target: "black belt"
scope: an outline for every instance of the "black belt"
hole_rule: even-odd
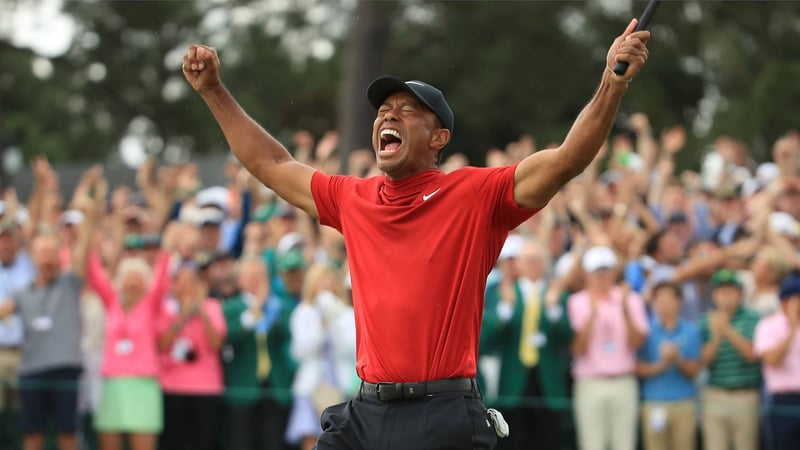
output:
[[[433,395],[440,394],[454,393],[463,394],[478,394],[478,388],[475,379],[467,378],[458,378],[454,379],[448,379],[434,380],[425,382],[407,383],[392,383],[384,382],[376,384],[362,381],[360,389],[360,394],[365,397],[371,397],[383,402],[389,402],[399,400],[405,400],[418,399]]]

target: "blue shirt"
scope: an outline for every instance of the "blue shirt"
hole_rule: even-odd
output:
[[[36,273],[35,267],[28,256],[24,251],[18,252],[14,261],[10,266],[4,266],[0,265],[0,302],[7,300],[14,293],[27,287],[32,283]],[[21,345],[23,337],[23,328],[21,320],[18,314],[13,314],[4,320],[0,320],[0,347],[4,347],[17,346]]]
[[[700,355],[701,339],[699,329],[695,324],[679,319],[675,329],[670,331],[665,329],[658,318],[654,317],[651,321],[650,332],[638,354],[638,359],[648,363],[654,363],[660,360],[660,347],[663,342],[671,342],[677,345],[682,358],[689,360],[698,360]],[[696,391],[693,379],[689,378],[673,365],[665,371],[656,376],[645,379],[642,384],[642,393],[644,401],[676,401],[694,398]]]

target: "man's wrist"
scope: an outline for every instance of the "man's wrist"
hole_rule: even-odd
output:
[[[603,82],[616,91],[623,93],[628,90],[627,89],[631,80],[627,79],[622,76],[616,74],[610,66],[606,66],[603,76]]]
[[[211,85],[202,87],[197,90],[200,95],[207,100],[221,94],[226,94],[227,92],[220,78],[217,82]]]

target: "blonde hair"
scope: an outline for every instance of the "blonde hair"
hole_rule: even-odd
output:
[[[791,266],[780,249],[773,246],[762,248],[760,252],[762,253],[766,260],[769,270],[771,280],[770,281],[777,284],[782,280],[784,276],[790,272]]]
[[[141,257],[125,257],[118,263],[114,285],[117,289],[121,289],[122,281],[127,274],[131,272],[138,272],[143,276],[145,280],[150,280],[152,277],[152,270],[149,264]]]
[[[325,275],[328,275],[333,283],[332,293],[341,299],[345,298],[343,281],[339,273],[332,267],[325,263],[316,263],[307,269],[303,283],[302,290],[302,300],[305,302],[314,303],[315,291],[319,283]]]

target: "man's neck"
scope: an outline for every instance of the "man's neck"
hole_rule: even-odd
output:
[[[41,275],[37,275],[34,281],[34,284],[38,287],[42,287],[50,285],[54,280],[54,278],[47,278]]]
[[[607,298],[610,294],[613,287],[608,288],[602,287],[596,287],[594,288],[587,289],[587,292],[593,297],[598,299],[602,299]]]
[[[663,328],[670,331],[674,330],[677,326],[678,322],[678,317],[662,317],[661,319],[661,323]]]

